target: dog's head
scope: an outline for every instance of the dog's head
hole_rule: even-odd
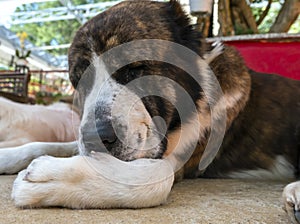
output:
[[[193,118],[200,110],[206,115],[210,111],[206,101],[200,101],[205,97],[199,84],[183,69],[165,62],[145,59],[133,61],[122,65],[123,60],[132,55],[144,55],[152,48],[161,58],[168,53],[166,48],[145,45],[144,48],[130,49],[111,52],[115,48],[136,40],[157,39],[173,42],[192,50],[205,59],[205,47],[201,40],[200,34],[193,29],[187,16],[183,11],[177,1],[163,2],[141,1],[124,1],[93,18],[80,28],[76,34],[69,50],[69,69],[70,79],[78,94],[78,100],[82,110],[80,132],[81,152],[85,154],[105,148],[113,155],[120,159],[128,161],[139,158],[161,158],[171,144],[171,139],[177,136],[176,132],[186,124],[191,124],[190,129],[193,129]],[[178,53],[174,56],[174,60],[190,63],[196,63],[187,60],[183,54]],[[188,102],[178,88],[183,88],[191,100]],[[185,108],[183,115],[178,111],[178,107]],[[195,107],[190,107],[191,103]]]

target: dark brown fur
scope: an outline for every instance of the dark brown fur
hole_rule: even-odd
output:
[[[212,164],[208,167],[204,173],[200,173],[197,169],[201,156],[206,144],[205,140],[200,142],[193,156],[185,166],[185,177],[194,177],[198,176],[211,177],[226,177],[226,174],[235,171],[262,169],[270,169],[274,163],[276,156],[281,155],[285,157],[295,168],[295,176],[298,172],[300,135],[299,131],[300,127],[300,82],[275,75],[258,73],[251,70],[245,70],[245,66],[242,58],[237,53],[234,57],[231,52],[229,57],[225,50],[224,55],[219,57],[211,64],[212,68],[217,76],[224,93],[234,89],[245,92],[243,94],[247,95],[247,84],[251,89],[249,99],[236,105],[233,111],[228,111],[229,121],[233,116],[234,121],[228,125],[228,129],[219,152]],[[241,88],[236,83],[240,83],[245,88]],[[236,111],[239,111],[239,115],[235,118]]]
[[[276,156],[281,155],[285,157],[295,168],[295,175],[297,171],[299,156],[299,147],[300,137],[298,132],[300,123],[300,82],[288,79],[275,75],[263,74],[252,71],[249,71],[251,75],[251,90],[250,97],[245,107],[229,128],[225,136],[220,152],[214,161],[205,172],[204,176],[216,177],[231,171],[256,169],[260,168],[265,169],[269,169],[273,164]]]

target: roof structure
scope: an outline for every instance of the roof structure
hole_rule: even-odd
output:
[[[33,49],[31,55],[29,59],[31,64],[33,64],[35,67],[43,69],[47,69],[55,67],[61,67],[59,68],[67,67],[66,60],[66,56],[59,57],[55,57],[45,51],[38,50],[34,50],[34,45],[30,42],[26,40],[25,41],[25,48],[28,49]],[[11,56],[15,56],[15,51],[16,49],[20,49],[20,42],[18,36],[13,32],[8,29],[2,25],[0,25],[0,56],[3,60],[8,62],[11,60]]]
[[[59,0],[63,6],[55,8],[51,8],[43,10],[30,11],[14,12],[11,16],[12,20],[11,20],[10,24],[20,24],[41,22],[63,20],[70,20],[75,19],[82,24],[86,22],[90,18],[112,6],[122,1],[115,1],[103,2],[91,4],[77,5],[73,5],[71,0]],[[49,54],[46,50],[57,48],[68,48],[69,44],[60,45],[56,46],[45,46],[39,47],[35,46],[27,40],[25,40],[25,49],[31,50],[31,54],[28,60],[30,64],[39,69],[63,68],[67,68],[68,64],[66,55],[60,56],[59,57]],[[20,42],[18,36],[4,26],[0,24],[0,60],[7,62],[8,65],[11,60],[11,57],[15,55],[15,50],[20,48]]]
[[[44,22],[62,20],[76,19],[82,24],[86,22],[88,18],[90,18],[96,15],[100,12],[122,1],[115,1],[103,2],[91,4],[77,5],[73,5],[70,0],[59,0],[64,6],[62,7],[50,8],[42,10],[30,11],[14,12],[12,15],[13,20],[10,24],[20,24],[31,23]]]

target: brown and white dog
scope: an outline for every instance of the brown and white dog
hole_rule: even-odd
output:
[[[203,41],[200,34],[192,28],[186,15],[182,10],[178,2],[125,1],[94,17],[79,29],[69,50],[69,64],[70,80],[79,93],[78,101],[82,108],[79,135],[79,156],[68,158],[41,157],[33,161],[27,169],[21,172],[15,182],[13,195],[16,205],[32,207],[47,206],[61,206],[77,208],[130,207],[141,207],[157,205],[166,199],[173,177],[167,178],[166,184],[157,188],[141,185],[125,186],[136,179],[150,178],[144,169],[129,169],[126,164],[140,164],[165,158],[176,152],[175,163],[192,147],[192,156],[177,173],[177,178],[216,177],[270,179],[285,179],[297,177],[299,169],[300,131],[300,82],[275,75],[257,73],[247,68],[237,51],[230,47],[211,46]],[[126,58],[133,54],[147,54],[150,48],[147,44],[141,49],[101,58],[104,53],[130,41],[156,39],[173,42],[194,52],[208,64],[208,68],[199,70],[198,77],[202,81],[201,85],[185,71],[179,67],[160,60],[147,59],[129,63],[116,70],[120,63],[119,58]],[[212,111],[219,111],[220,107],[226,109],[226,132],[221,147],[210,165],[204,170],[199,170],[199,163],[212,133]],[[300,182],[295,182],[287,187],[284,192],[284,204],[291,220],[296,223],[295,214],[300,208]],[[22,169],[25,165],[13,163],[21,160],[17,156],[4,154],[0,150],[0,172],[5,173]],[[210,87],[215,74],[223,94],[209,105]],[[150,82],[137,88],[127,87],[130,82],[145,77],[161,77],[155,82]],[[97,153],[103,145],[113,157],[126,161],[113,168],[108,154],[102,155]],[[180,116],[179,108],[189,108],[185,97],[178,91],[181,87],[188,94],[196,109],[188,109]],[[190,62],[182,52],[173,53],[175,61],[188,63],[190,65],[199,64],[197,60]],[[39,147],[40,155],[50,155],[54,144],[47,143]],[[74,150],[77,146],[75,142],[60,146],[62,151],[70,151],[70,156],[74,154]],[[167,167],[161,164],[159,172],[154,172],[162,178],[169,172]],[[169,53],[164,48],[156,48],[157,57],[162,58]],[[109,175],[117,175],[121,184],[109,180]],[[150,140],[158,143],[144,150],[139,150],[147,145]],[[194,131],[196,121],[200,121],[199,133]],[[156,90],[160,95],[143,94]],[[99,170],[105,170],[106,176],[99,175]],[[35,148],[31,145],[23,146],[28,149]],[[9,156],[11,164],[5,163]],[[101,140],[100,146],[98,140],[100,136]]]

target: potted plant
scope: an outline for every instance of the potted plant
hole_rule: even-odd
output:
[[[16,64],[20,66],[24,66],[27,65],[28,61],[26,59],[30,56],[31,52],[30,50],[25,50],[25,40],[28,36],[26,32],[23,31],[23,32],[17,34],[20,40],[21,49],[20,52],[17,48],[15,54],[17,58]]]

